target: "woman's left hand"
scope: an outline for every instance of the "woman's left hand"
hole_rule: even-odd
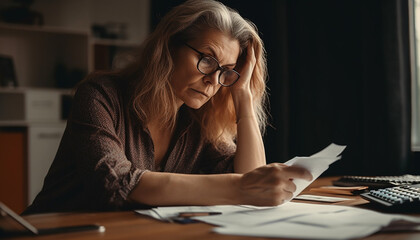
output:
[[[230,88],[236,115],[237,137],[237,148],[234,163],[235,172],[240,173],[245,173],[266,164],[264,145],[262,139],[260,130],[254,105],[253,93],[251,87],[251,82],[257,62],[254,46],[251,41],[245,52],[238,61],[238,71],[241,75],[237,82],[232,86]]]
[[[250,92],[250,82],[256,63],[256,58],[254,48],[250,42],[246,50],[246,56],[243,62],[239,61],[239,69],[237,69],[240,75],[239,79],[235,84],[230,87],[232,94],[236,92],[241,92],[245,91]]]

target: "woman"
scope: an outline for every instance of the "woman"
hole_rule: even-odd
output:
[[[266,165],[264,149],[261,134],[266,122],[264,108],[265,96],[266,64],[263,45],[253,24],[245,20],[236,12],[215,1],[190,0],[175,8],[164,17],[155,30],[143,44],[137,60],[127,68],[117,71],[91,75],[79,86],[75,95],[72,112],[58,152],[46,178],[43,188],[26,213],[61,211],[92,211],[137,208],[141,205],[199,205],[232,204],[277,205],[291,198],[295,188],[292,178],[311,179],[311,175],[304,169],[277,164]]]

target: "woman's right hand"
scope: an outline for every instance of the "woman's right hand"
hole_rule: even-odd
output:
[[[312,177],[311,173],[303,168],[291,166],[279,163],[272,163],[255,169],[243,175],[240,180],[240,193],[242,201],[245,204],[264,206],[272,206],[279,205],[292,198],[293,197],[293,193],[296,189],[296,185],[291,181],[295,178],[305,179],[306,180],[311,181]]]

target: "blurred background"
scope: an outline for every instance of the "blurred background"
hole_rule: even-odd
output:
[[[221,0],[257,25],[267,51],[269,77],[268,81],[271,123],[264,136],[268,162],[283,162],[295,156],[308,156],[333,143],[348,145],[341,160],[333,164],[323,175],[387,175],[420,174],[420,108],[416,27],[420,24],[420,11],[418,0],[314,0]],[[0,201],[13,202],[20,201],[16,209],[31,202],[42,186],[43,179],[57,149],[71,104],[71,89],[89,72],[102,69],[121,68],[131,59],[131,53],[155,27],[164,14],[183,0],[2,0],[0,7]],[[8,200],[11,195],[15,196],[15,200]]]

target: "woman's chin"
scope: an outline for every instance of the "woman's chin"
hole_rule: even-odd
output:
[[[202,107],[203,105],[204,104],[196,105],[198,104],[189,105],[191,104],[186,104],[187,106],[193,109],[197,109],[196,110]]]
[[[203,102],[204,101],[192,101],[190,102],[184,102],[184,104],[193,109],[198,109],[202,107],[207,101]]]

